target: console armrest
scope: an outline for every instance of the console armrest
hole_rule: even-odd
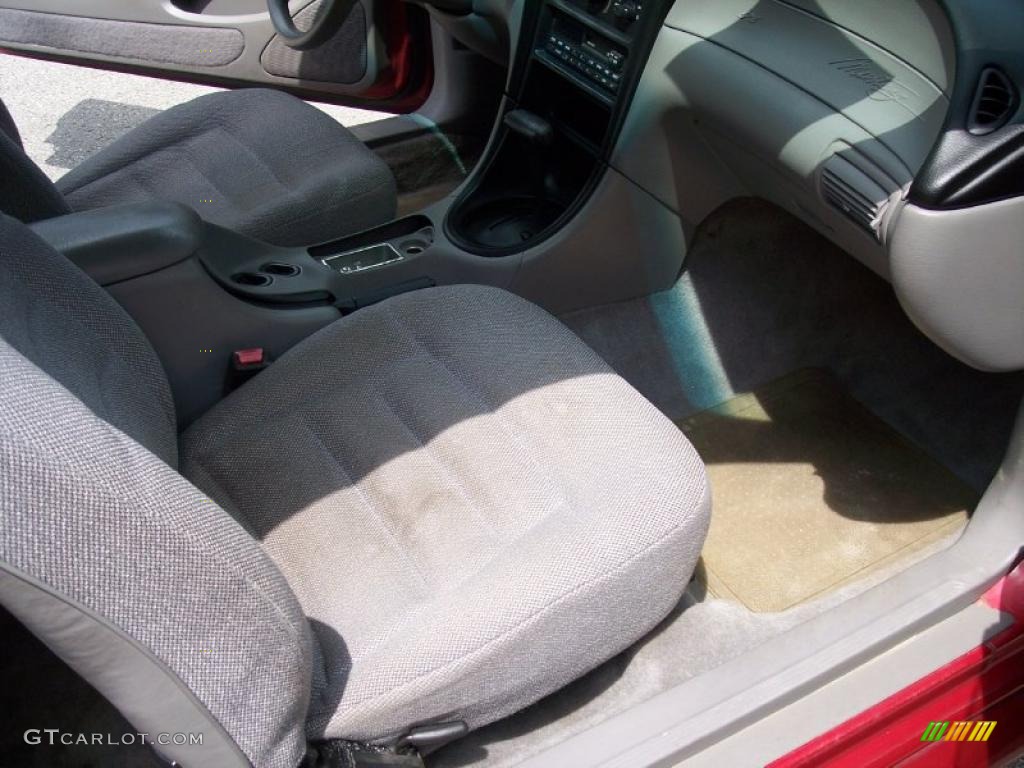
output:
[[[148,202],[110,207],[70,214],[34,223],[30,226],[39,236],[102,285],[108,285],[159,270],[186,259],[196,253],[204,237],[204,225],[197,213],[184,205],[161,202]]]

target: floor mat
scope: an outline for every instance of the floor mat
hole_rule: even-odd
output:
[[[967,485],[849,396],[832,376],[822,369],[805,369],[678,422],[706,462],[713,493],[711,529],[702,556],[704,577],[712,595],[738,601],[754,612],[780,612],[899,560],[963,527],[978,497]]]

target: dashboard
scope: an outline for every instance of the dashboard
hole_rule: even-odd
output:
[[[907,314],[936,344],[973,367],[995,371],[1024,369],[1024,3],[1016,0],[519,0],[478,0],[505,8],[513,53],[506,97],[511,104],[545,116],[554,128],[591,157],[563,186],[579,202],[595,187],[589,180],[607,167],[674,216],[686,243],[709,214],[733,198],[752,196],[769,200],[806,222],[892,284]],[[647,246],[642,273],[660,275],[647,288],[658,290],[679,243],[661,223],[662,243]],[[567,202],[529,231],[552,231],[582,207]],[[524,167],[511,161],[493,186],[497,189]]]
[[[678,214],[688,235],[713,210],[733,197],[755,196],[770,200],[807,222],[890,282],[912,320],[940,346],[971,365],[992,371],[1024,368],[1024,116],[1019,92],[1024,79],[1024,4],[1007,0],[976,2],[920,0],[674,0],[655,41],[610,161],[611,165]]]
[[[955,63],[952,30],[935,2],[847,3],[838,0],[676,0],[654,47],[613,163],[678,212],[692,228],[726,198],[746,194],[768,198],[813,225],[888,279],[886,249],[888,217],[924,162],[941,131],[948,110]]]

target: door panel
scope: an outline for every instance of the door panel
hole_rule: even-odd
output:
[[[264,0],[79,0],[71,6],[66,0],[0,0],[0,48],[98,66],[177,77],[204,83],[231,85],[267,85],[289,89],[311,98],[398,111],[413,109],[427,94],[431,79],[429,27],[424,11],[399,0],[358,0],[333,37],[314,50],[299,52],[286,46],[273,29]],[[291,5],[297,26],[302,28],[313,20],[322,0],[294,0]]]

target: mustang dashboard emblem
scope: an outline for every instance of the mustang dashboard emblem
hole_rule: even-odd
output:
[[[865,58],[858,58],[833,61],[829,62],[830,66],[841,72],[864,83],[868,88],[868,97],[880,101],[891,101],[903,103],[918,95],[915,92],[895,79],[893,75],[886,71],[872,60]]]

